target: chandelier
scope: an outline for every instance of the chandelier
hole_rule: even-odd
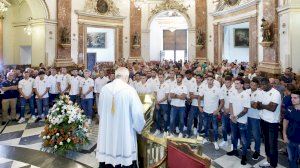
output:
[[[31,35],[32,33],[32,28],[30,22],[32,20],[31,16],[29,19],[28,17],[28,22],[26,27],[24,27],[24,31],[27,35]]]
[[[1,0],[0,3],[0,13],[3,13],[7,11],[8,9],[8,8]]]

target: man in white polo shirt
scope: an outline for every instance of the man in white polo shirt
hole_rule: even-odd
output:
[[[29,77],[30,75],[28,71],[24,71],[23,74],[24,79],[23,79],[18,83],[18,87],[20,95],[20,106],[21,104],[20,118],[18,122],[19,124],[25,122],[25,107],[27,102],[29,102],[29,106],[31,115],[31,121],[35,121],[36,117],[35,116],[34,99],[33,91],[34,79],[33,79]]]
[[[44,71],[40,71],[38,74],[38,77],[35,79],[34,84],[34,89],[36,97],[37,108],[38,114],[39,115],[35,122],[37,122],[44,119],[47,115],[49,110],[49,96],[48,94],[50,87],[48,80],[45,77],[45,73]]]
[[[182,84],[183,76],[182,74],[177,74],[176,76],[177,84],[171,88],[170,92],[171,104],[171,112],[170,116],[171,120],[170,127],[170,133],[171,133],[170,137],[174,137],[175,131],[176,118],[178,117],[179,119],[179,128],[180,132],[178,137],[181,138],[183,137],[184,118],[185,110],[185,102],[188,92],[188,90],[186,86]]]
[[[151,72],[151,76],[147,81],[148,86],[150,87],[151,92],[155,92],[154,91],[160,83],[159,79],[157,77],[157,71],[154,69],[152,69]]]
[[[261,136],[261,129],[260,122],[259,110],[256,109],[256,103],[262,100],[260,100],[262,92],[258,87],[259,87],[259,80],[255,77],[254,76],[250,84],[250,86],[251,88],[246,91],[250,94],[251,100],[251,107],[248,111],[248,121],[247,125],[248,129],[247,138],[247,148],[250,148],[252,136],[253,136],[255,143],[255,151],[251,158],[254,160],[258,160],[260,156]]]
[[[96,104],[98,107],[99,98],[100,93],[101,95],[101,90],[103,87],[104,86],[108,83],[109,79],[105,76],[105,74],[103,70],[100,70],[99,73],[99,77],[95,79],[95,84],[94,91],[96,94]]]
[[[159,74],[158,76],[159,82],[160,82],[158,86],[157,85],[154,91],[154,94],[156,98],[156,107],[155,109],[156,113],[155,117],[156,119],[155,123],[156,127],[156,131],[155,131],[154,135],[159,135],[163,129],[164,133],[164,137],[168,135],[168,129],[170,117],[170,113],[167,100],[168,100],[169,90],[170,89],[167,82],[165,82],[164,78],[164,74]],[[163,122],[163,127],[162,125]]]
[[[70,77],[69,84],[70,91],[69,92],[70,100],[74,103],[80,104],[80,96],[79,98],[80,84],[81,80],[83,80],[83,78],[78,75],[78,71],[77,69],[73,69],[72,72],[72,76]]]
[[[201,84],[203,80],[203,77],[199,74],[197,75],[196,76],[196,83],[192,83],[190,86],[189,84],[190,88],[189,93],[191,100],[192,101],[190,110],[188,114],[187,131],[187,136],[190,137],[192,136],[192,126],[194,123],[194,119],[196,118],[198,122],[198,126],[197,126],[193,126],[197,128],[198,127],[198,130],[197,130],[199,134],[202,129],[203,123],[203,113],[201,113],[200,114],[198,106],[199,104],[198,98],[199,100],[199,92],[203,89]],[[200,106],[203,106],[203,104],[200,104]]]
[[[86,69],[87,70],[84,70],[84,78],[85,79],[81,80],[80,89],[81,101],[82,107],[88,119],[88,124],[92,124],[93,106],[93,94],[94,84],[94,80],[90,78],[91,73],[92,72]]]
[[[48,79],[47,77],[50,86],[49,95],[49,104],[51,107],[54,103],[54,100],[58,98],[59,97],[58,84],[57,86],[58,77],[57,72],[55,68],[51,68],[50,71],[51,73],[49,77],[48,75]]]
[[[71,76],[67,73],[67,69],[63,67],[62,69],[61,67],[61,73],[58,77],[57,82],[58,89],[60,94],[64,94],[68,93],[69,87],[69,81]]]
[[[219,150],[219,146],[217,142],[218,140],[218,124],[217,117],[224,105],[224,100],[221,91],[220,87],[214,84],[214,76],[212,75],[207,75],[206,77],[207,85],[204,84],[202,89],[199,94],[200,96],[200,102],[203,98],[204,102],[203,107],[199,106],[199,111],[203,113],[204,113],[205,133],[205,139],[203,140],[203,144],[207,143],[208,141],[210,126],[212,122],[213,128],[214,146],[216,150]]]
[[[227,155],[231,156],[236,155],[234,156],[238,156],[237,146],[238,142],[238,134],[240,134],[240,136],[242,144],[242,156],[241,163],[242,165],[246,165],[247,144],[247,117],[248,109],[251,108],[250,100],[250,96],[248,92],[243,90],[244,80],[241,78],[237,78],[235,81],[235,87],[237,91],[232,93],[230,97],[229,103],[230,103],[229,107],[230,111],[231,127],[232,139],[231,139],[233,146],[233,150],[227,153]]]
[[[226,76],[225,78],[225,82],[221,89],[223,95],[224,101],[224,106],[222,110],[221,116],[222,128],[222,134],[223,140],[219,145],[222,147],[229,145],[228,143],[228,139],[230,138],[231,129],[230,122],[229,100],[229,99],[233,92],[236,92],[236,89],[232,81],[232,76]]]
[[[262,129],[264,137],[265,151],[267,157],[267,161],[260,165],[262,167],[277,167],[278,159],[278,131],[280,119],[281,97],[281,96],[280,92],[273,88],[272,87],[268,79],[266,78],[262,78],[260,82],[260,86],[263,91],[264,92],[260,95],[263,97],[260,98],[261,102],[257,102],[257,110],[261,110],[259,115],[260,115],[262,121],[261,124]]]

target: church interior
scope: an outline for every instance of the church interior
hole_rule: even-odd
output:
[[[125,62],[156,65],[166,63],[180,63],[184,66],[195,62],[207,65],[222,65],[224,61],[237,65],[246,65],[268,77],[276,78],[283,74],[287,69],[292,69],[296,79],[300,77],[300,0],[0,0],[0,72],[6,77],[5,71],[13,67],[19,69],[44,67],[67,68],[75,67],[82,70],[87,69],[94,73],[95,66],[102,67],[120,65]],[[93,125],[88,131],[89,143],[76,152],[70,151],[62,156],[41,150],[44,143],[41,133],[45,128],[45,122],[23,123],[10,122],[0,126],[0,168],[37,168],[63,168],[100,167],[96,157],[97,142],[99,129],[97,121],[93,120]],[[216,150],[213,143],[201,145],[201,138],[174,138],[174,141],[167,139],[162,135],[155,136],[151,133],[144,133],[139,136],[139,167],[151,168],[158,167],[189,167],[193,168],[193,164],[189,164],[189,157],[202,163],[200,167],[228,168],[257,167],[266,160],[265,145],[261,144],[261,157],[257,160],[252,160],[251,156],[254,151],[250,151],[249,157],[246,165],[241,165],[241,156],[237,157],[227,156],[226,152],[230,151],[230,145]],[[142,101],[145,108],[146,128],[152,133],[154,107],[152,98],[145,96]],[[278,156],[278,167],[289,167],[288,155],[280,152]],[[282,148],[286,145],[282,140],[278,140],[278,149]],[[93,111],[97,115],[97,108]],[[181,150],[182,154],[175,154]],[[219,132],[223,132],[219,126]]]

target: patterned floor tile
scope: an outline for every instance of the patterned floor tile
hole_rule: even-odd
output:
[[[213,160],[214,160],[220,157],[225,155],[226,153],[226,151],[222,149],[216,150],[215,149],[213,143],[207,143],[202,146],[203,152],[206,155]]]
[[[35,135],[26,137],[22,137],[19,143],[19,145],[29,145],[37,143],[41,143],[42,141],[43,140],[39,137],[39,133],[38,135]]]
[[[26,129],[24,131],[22,137],[26,137],[36,135],[40,135],[41,133],[44,129],[44,127],[36,127],[38,128]]]
[[[25,128],[27,124],[17,124],[19,125],[14,125],[8,126],[4,129],[3,133],[7,133],[14,132],[18,131],[25,130]]]
[[[28,123],[26,127],[26,129],[28,129],[40,127],[44,127],[45,123],[41,121],[40,122],[34,123]]]
[[[0,136],[0,141],[4,141],[8,140],[22,137],[23,131],[24,130],[20,131],[19,131],[7,133],[2,133]]]
[[[2,163],[0,164],[0,168],[11,168],[12,167],[13,161],[8,161],[10,162]]]

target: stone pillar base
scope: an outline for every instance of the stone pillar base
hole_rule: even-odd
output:
[[[141,57],[129,57],[127,60],[130,62],[134,62],[139,61],[137,62],[143,61],[143,58]]]
[[[264,72],[271,74],[281,74],[281,65],[278,63],[277,63],[261,62],[258,67],[258,70]]]
[[[76,65],[71,58],[56,58],[55,61],[55,66],[58,67],[66,67],[75,66]]]

